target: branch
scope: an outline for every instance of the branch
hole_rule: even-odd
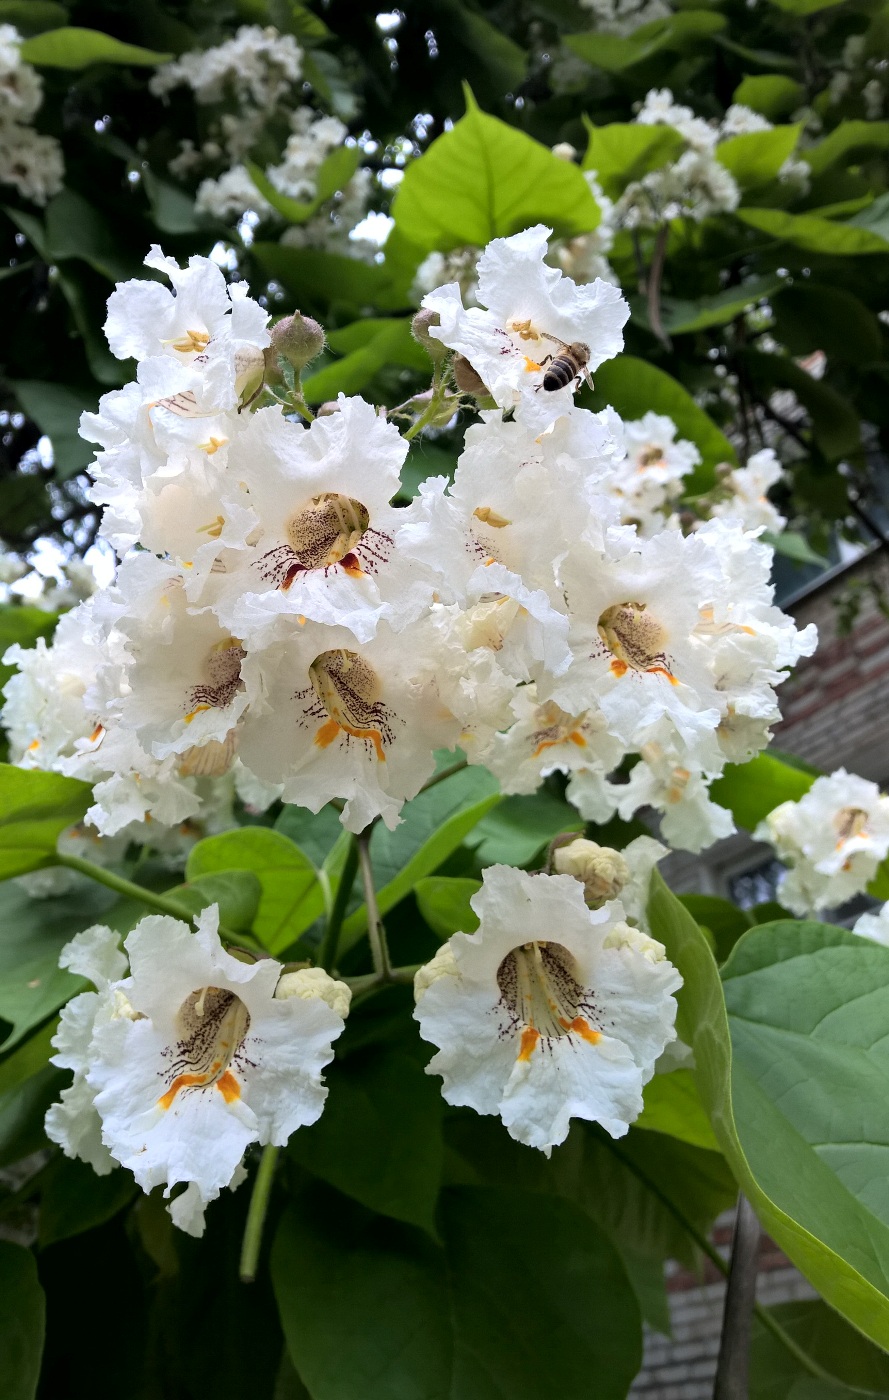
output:
[[[341,928],[357,871],[359,858],[357,838],[353,835],[350,841],[342,872],[332,907],[328,917],[317,960],[318,965],[328,972],[332,971],[336,963]]]
[[[663,326],[661,312],[661,285],[664,268],[669,229],[668,224],[662,224],[658,231],[647,282],[647,302],[650,328],[666,350],[672,350],[672,343]]]
[[[250,1283],[255,1280],[265,1220],[280,1149],[276,1146],[266,1145],[263,1150],[253,1187],[244,1233],[239,1270],[240,1281]]]
[[[741,1192],[738,1202],[725,1300],[720,1347],[714,1389],[714,1400],[747,1400],[750,1342],[756,1290],[760,1225],[747,1198]]]
[[[193,910],[164,895],[153,892],[83,858],[56,853],[55,863],[78,872],[107,887],[122,897],[134,899],[159,912],[192,924],[197,917]],[[219,936],[229,942],[244,942],[245,935],[237,934],[220,924]]]
[[[371,829],[367,827],[357,838],[358,861],[360,866],[364,888],[368,925],[368,934],[375,973],[381,984],[393,980],[389,952],[384,930],[381,923],[376,896],[369,848]]]

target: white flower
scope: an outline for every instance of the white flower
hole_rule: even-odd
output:
[[[875,913],[866,913],[860,916],[853,926],[853,932],[889,947],[889,904],[885,904]]]
[[[118,358],[142,360],[152,355],[165,354],[189,363],[220,342],[245,343],[262,350],[269,344],[268,313],[249,297],[246,283],[227,284],[220,268],[209,258],[193,256],[185,269],[154,245],[145,259],[145,265],[165,274],[173,285],[173,293],[157,281],[132,280],[117,285],[108,302],[108,315],[104,329],[111,350]]]
[[[651,808],[660,814],[660,834],[673,848],[698,852],[735,831],[732,814],[709,798],[707,778],[714,776],[714,768],[705,773],[677,746],[667,748],[652,741],[642,746],[642,752],[624,784],[609,784],[609,795],[621,819],[630,820],[640,809]],[[590,807],[585,781],[586,774],[576,774],[566,794],[584,816],[597,821],[596,807]]]
[[[780,901],[800,917],[837,905],[862,892],[889,851],[889,798],[882,796],[877,785],[841,768],[828,776],[817,778],[810,789],[798,802],[785,802],[772,811],[753,834],[772,843],[790,869],[779,887]]]
[[[417,974],[415,1015],[423,1037],[439,1047],[427,1070],[443,1076],[443,1095],[449,1103],[467,1105],[484,1114],[498,1114],[513,1138],[547,1152],[566,1138],[572,1116],[599,1122],[615,1138],[623,1135],[642,1108],[642,1090],[666,1044],[674,1038],[675,998],[682,979],[650,939],[638,948],[642,935],[627,928],[619,902],[589,911],[579,883],[570,876],[531,875],[511,867],[495,866],[484,871],[482,890],[470,901],[481,922],[477,934],[456,933],[431,966]]]
[[[194,1207],[212,1200],[235,1180],[246,1147],[253,1142],[284,1145],[293,1131],[319,1118],[326,1095],[321,1072],[332,1057],[332,1043],[344,1028],[343,1015],[331,1008],[327,986],[310,996],[275,997],[282,966],[269,957],[247,964],[226,953],[218,939],[216,905],[201,913],[196,932],[169,916],[148,916],[126,938],[130,976],[103,984],[96,1000],[106,1008],[96,1015],[81,1068],[101,1123],[102,1141],[113,1159],[130,1170],[144,1191],[163,1184],[167,1195],[179,1181],[194,1185],[191,1206],[178,1207],[196,1229]]]
[[[669,17],[672,13],[671,7],[662,0],[580,0],[581,6],[592,11],[595,17],[595,28],[598,32],[611,33],[627,37],[637,29],[656,20]]]
[[[677,427],[669,417],[648,411],[640,420],[624,422],[622,435],[628,457],[621,471],[616,471],[608,484],[608,491],[615,496],[619,504],[623,523],[636,525],[641,536],[657,533],[665,527],[667,514],[682,490],[682,481],[701,461],[700,453],[692,442],[682,439],[676,440]]]
[[[155,95],[164,96],[178,86],[190,86],[199,104],[207,104],[222,100],[229,85],[240,96],[250,98],[260,109],[271,109],[299,78],[302,70],[302,52],[292,35],[279,33],[274,27],[240,26],[231,39],[203,51],[191,51],[157,69],[148,85]]]
[[[594,370],[623,347],[622,329],[630,312],[617,287],[599,280],[580,287],[544,262],[550,230],[539,224],[512,237],[495,239],[487,246],[478,263],[478,307],[464,308],[458,286],[452,283],[424,296],[422,305],[438,312],[441,324],[429,333],[467,358],[501,408],[516,408],[519,420],[540,431],[571,406],[577,387],[576,374]],[[564,387],[552,391],[544,387],[546,364],[563,353],[566,346],[582,344],[581,363]]]
[[[769,120],[745,105],[733,102],[728,108],[722,121],[720,129],[720,139],[724,140],[731,137],[754,132],[772,130],[772,124]]]
[[[37,132],[31,127],[14,122],[0,123],[0,183],[13,185],[21,196],[39,205],[45,205],[51,197],[60,192],[63,186],[65,169],[61,146],[55,138]]]
[[[552,700],[540,702],[534,684],[520,688],[512,702],[514,720],[505,731],[495,736],[491,745],[483,750],[480,759],[498,778],[505,794],[535,792],[546,775],[556,771],[571,774],[581,769],[596,769],[604,776],[617,766],[624,754],[622,743],[608,732],[606,718],[594,704],[578,713],[568,713]]]
[[[737,521],[747,530],[764,528],[775,534],[779,533],[787,523],[786,519],[768,499],[767,491],[783,477],[783,469],[772,448],[765,448],[749,458],[745,467],[731,470],[722,483],[732,492],[729,497],[714,504],[710,511],[713,517]]]
[[[695,116],[691,108],[674,102],[670,89],[652,89],[647,94],[635,119],[637,123],[651,125],[670,125],[681,134],[693,149],[704,152],[711,151],[717,142],[719,135],[718,129],[706,121]]]
[[[249,550],[229,567],[218,608],[219,616],[242,637],[249,638],[269,627],[281,615],[348,627],[361,642],[369,640],[383,616],[397,628],[414,619],[430,603],[434,582],[423,583],[397,548],[396,534],[404,513],[388,505],[397,490],[408,443],[363,399],[340,396],[337,413],[315,419],[309,428],[285,419],[277,407],[258,411],[230,447],[227,470],[242,487],[257,523]]]
[[[249,653],[242,668],[251,704],[243,724],[240,753],[247,767],[264,781],[283,783],[282,798],[316,811],[333,798],[347,799],[342,819],[348,830],[360,831],[377,815],[393,828],[404,800],[414,796],[434,769],[434,749],[453,747],[459,740],[462,726],[440,695],[437,671],[439,659],[438,635],[428,619],[395,633],[381,621],[373,638],[362,644],[346,629],[282,618],[278,632],[263,650]]]

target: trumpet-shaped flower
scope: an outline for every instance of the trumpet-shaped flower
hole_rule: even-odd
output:
[[[889,797],[882,796],[876,784],[840,768],[829,776],[817,778],[807,793],[798,802],[785,802],[772,811],[753,834],[772,843],[781,859],[791,867],[779,886],[780,901],[800,917],[841,903],[864,890],[889,851]]]
[[[530,875],[510,867],[495,866],[485,870],[482,890],[470,901],[481,922],[476,934],[457,933],[416,976],[416,1015],[422,1036],[439,1047],[427,1070],[442,1075],[445,1100],[500,1116],[512,1137],[547,1152],[566,1138],[572,1117],[598,1121],[614,1137],[622,1136],[642,1109],[642,1090],[666,1044],[675,1038],[676,992],[682,981],[660,945],[623,922],[623,908],[615,902],[593,911],[585,906],[582,886],[571,876]]]
[[[501,408],[517,410],[517,418],[540,431],[571,407],[581,377],[621,351],[623,343],[622,329],[630,313],[618,287],[598,279],[581,287],[544,262],[551,230],[539,225],[508,238],[490,241],[478,262],[478,306],[464,308],[459,286],[453,282],[424,296],[422,305],[438,313],[441,325],[429,333],[467,358]],[[548,366],[567,351],[571,357],[560,387],[543,386]]]
[[[111,1159],[130,1170],[144,1191],[163,1184],[167,1195],[178,1182],[190,1183],[192,1200],[175,1209],[185,1227],[200,1228],[197,1210],[236,1181],[244,1151],[253,1142],[284,1145],[293,1131],[319,1118],[326,1095],[321,1072],[332,1057],[332,1043],[343,1030],[349,991],[318,968],[282,977],[282,966],[270,958],[247,964],[226,953],[219,940],[217,906],[212,906],[199,916],[196,932],[169,916],[148,916],[125,940],[131,975],[121,978],[120,954],[108,949],[108,930],[91,931],[91,940],[101,946],[89,969],[81,956],[76,966],[95,979],[98,990],[75,999],[67,1016],[73,1027],[59,1033],[59,1062],[70,1066],[93,1097],[82,1109],[94,1132],[96,1115],[101,1124],[101,1140]],[[50,1110],[49,1125],[70,1154],[79,1156],[81,1139],[56,1108]]]

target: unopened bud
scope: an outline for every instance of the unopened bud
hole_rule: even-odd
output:
[[[489,397],[489,391],[483,381],[469,362],[464,356],[457,354],[454,358],[452,369],[454,379],[458,389],[462,392],[477,396]]]
[[[240,408],[246,408],[259,394],[263,386],[265,371],[265,359],[263,351],[256,346],[246,345],[237,350],[234,357],[235,379],[235,386]]]
[[[324,969],[317,967],[310,967],[297,971],[285,972],[279,980],[274,993],[275,998],[281,1000],[297,997],[308,1000],[321,999],[335,1012],[344,1019],[348,1013],[351,999],[351,990],[344,982],[333,979]]]
[[[603,948],[627,948],[640,955],[653,964],[663,961],[666,956],[666,948],[641,930],[631,926],[623,921],[615,924],[606,936],[603,943]]]
[[[421,308],[414,317],[411,323],[411,332],[413,337],[424,349],[435,364],[439,364],[444,361],[449,353],[448,348],[438,339],[430,334],[430,328],[438,328],[440,324],[440,317],[438,312],[427,308]]]
[[[298,372],[319,355],[325,347],[325,333],[319,323],[297,311],[293,315],[282,318],[271,329],[271,342],[266,352],[266,361],[276,366],[279,358],[284,357]]]
[[[433,983],[443,976],[459,976],[459,971],[450,942],[446,942],[438,950],[430,962],[420,967],[415,975],[414,982],[414,988],[415,1000],[418,1001]]]
[[[553,866],[555,873],[570,875],[583,883],[585,901],[592,906],[616,898],[630,880],[630,870],[622,855],[617,851],[583,838],[579,838],[556,849],[553,854]]]
[[[552,154],[558,158],[565,161],[572,162],[576,159],[578,153],[575,147],[567,142],[559,142],[552,149]]]
[[[341,411],[339,403],[335,400],[323,402],[315,411],[316,418],[331,416]]]

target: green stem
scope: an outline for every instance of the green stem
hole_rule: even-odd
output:
[[[340,934],[346,910],[358,867],[358,839],[353,835],[350,841],[333,904],[330,910],[317,959],[318,965],[328,972],[332,971],[336,964]]]
[[[368,927],[368,934],[375,975],[384,983],[391,980],[392,970],[386,937],[380,918],[373,878],[369,846],[371,830],[367,828],[357,836],[358,859],[364,888]]]
[[[652,1193],[724,1277],[729,1275],[729,1266],[712,1243],[682,1212],[675,1204],[639,1166],[622,1152],[615,1142],[609,1139],[606,1144],[612,1152]],[[755,1315],[760,1322],[785,1348],[810,1375],[836,1384],[836,1378],[825,1370],[799,1346],[774,1317],[768,1309],[756,1301],[754,1305]]]
[[[420,791],[425,792],[436,786],[436,785],[464,769],[468,766],[468,760],[464,758],[457,761],[436,773],[424,784]]]
[[[76,871],[105,886],[121,896],[139,901],[147,907],[192,924],[197,917],[194,911],[162,894],[156,893],[83,858],[57,853],[55,859],[57,864]],[[219,936],[226,941],[244,944],[253,942],[245,935],[236,933],[219,924]]]
[[[252,1192],[245,1228],[240,1261],[239,1276],[242,1282],[249,1283],[255,1281],[264,1225],[280,1148],[268,1144],[263,1149]]]
[[[435,418],[443,401],[445,389],[444,380],[437,386],[426,408],[417,420],[403,435],[406,441],[410,441],[416,436]]]
[[[422,964],[415,964],[390,969],[386,976],[376,973],[366,974],[354,977],[346,977],[340,980],[344,980],[353,992],[353,1006],[358,999],[362,999],[385,986],[397,984],[412,984],[415,976]]]

